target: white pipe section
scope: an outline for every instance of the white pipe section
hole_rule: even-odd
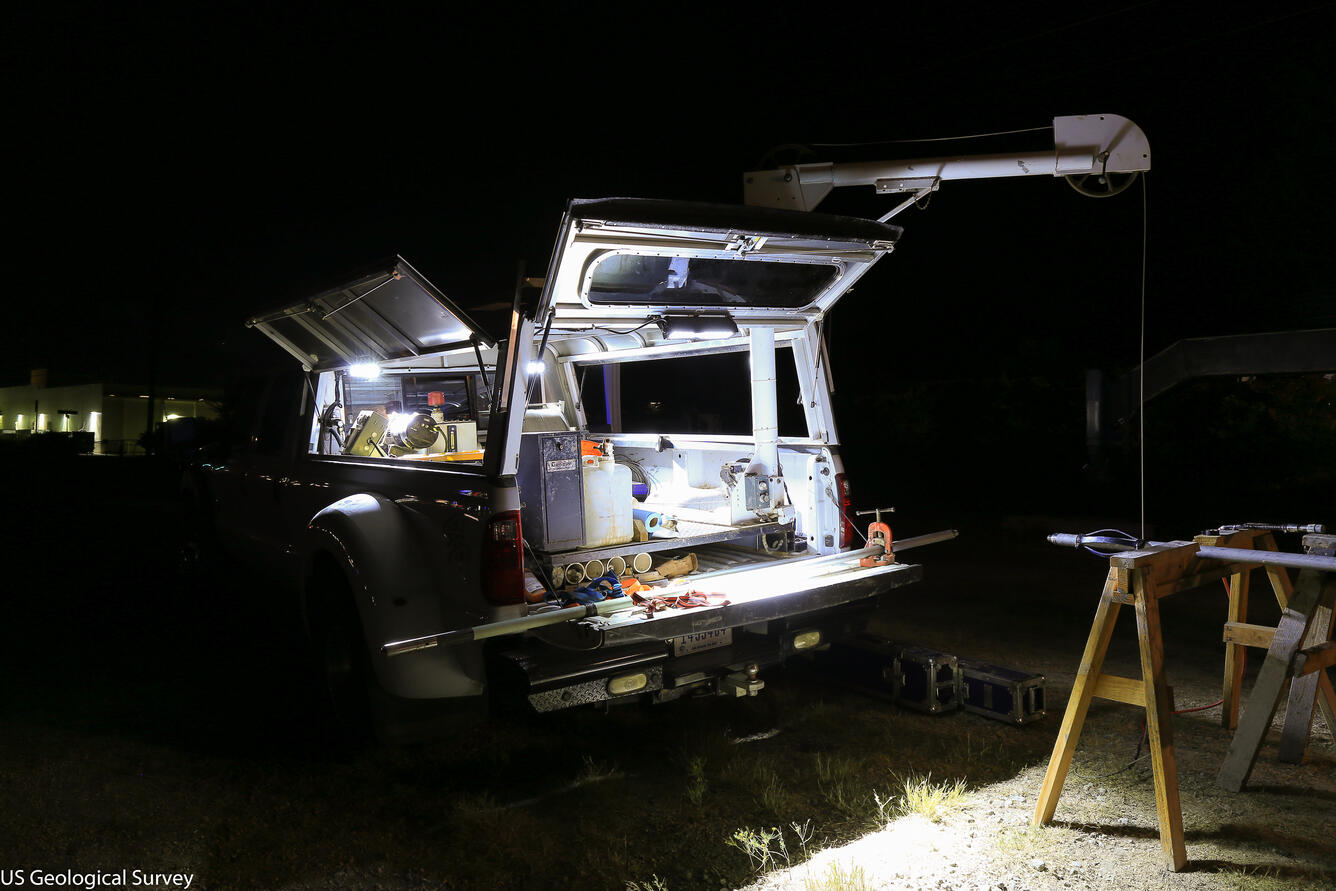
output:
[[[770,327],[754,326],[749,329],[750,338],[752,421],[755,449],[750,470],[769,476],[779,475],[777,440],[777,401],[776,388],[774,332]]]

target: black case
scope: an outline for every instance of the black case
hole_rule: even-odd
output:
[[[961,700],[964,710],[988,717],[1017,724],[1023,724],[1043,718],[1045,714],[1045,677],[993,664],[967,659],[959,659],[959,667],[962,675]]]
[[[895,701],[902,706],[934,714],[949,712],[960,707],[961,675],[957,657],[944,653],[920,647],[902,646],[894,662]]]
[[[839,673],[842,679],[870,692],[893,699],[896,689],[895,676],[895,661],[899,656],[901,649],[900,645],[880,636],[864,632],[837,643],[827,653],[819,654],[818,661],[826,670]]]

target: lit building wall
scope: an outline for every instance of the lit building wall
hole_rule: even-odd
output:
[[[94,437],[94,452],[107,454],[142,454],[139,441],[148,424],[149,408],[146,389],[136,387],[108,386],[98,383],[71,386],[51,387],[25,385],[0,388],[0,435],[29,435],[43,430],[65,432],[91,432]],[[179,418],[217,418],[216,403],[198,395],[201,391],[195,388],[162,389],[154,407],[154,423],[160,423],[172,416]]]

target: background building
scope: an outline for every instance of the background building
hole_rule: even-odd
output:
[[[33,370],[28,385],[0,387],[0,437],[22,437],[43,432],[92,433],[94,453],[124,455],[145,453],[140,438],[152,426],[180,418],[217,419],[220,392],[200,387],[158,387],[156,393],[141,385],[90,383],[62,386],[48,386],[47,370]]]

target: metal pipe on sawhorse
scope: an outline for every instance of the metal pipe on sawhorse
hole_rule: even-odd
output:
[[[1246,615],[1247,580],[1251,570],[1265,564],[1278,598],[1284,606],[1289,595],[1289,577],[1284,567],[1270,560],[1274,555],[1275,541],[1267,530],[1252,529],[1201,537],[1192,542],[1139,543],[1138,549],[1108,555],[1110,568],[1038,799],[1034,819],[1036,826],[1052,820],[1091,701],[1098,697],[1144,708],[1153,770],[1159,834],[1167,868],[1179,871],[1187,864],[1173,735],[1171,692],[1164,673],[1164,654],[1158,602],[1165,597],[1229,577],[1231,622],[1239,624]],[[1135,608],[1141,659],[1140,679],[1103,674],[1102,667],[1120,607],[1129,603]],[[1237,703],[1243,663],[1227,648],[1225,679],[1225,725],[1230,726],[1231,701]],[[1336,702],[1329,681],[1321,671],[1312,675],[1321,679],[1325,716],[1331,725],[1330,709]],[[1336,572],[1336,563],[1305,560],[1301,575]],[[1055,543],[1082,546],[1084,536],[1052,536]],[[1315,665],[1327,656],[1312,652]],[[1287,558],[1321,555],[1282,555]]]

